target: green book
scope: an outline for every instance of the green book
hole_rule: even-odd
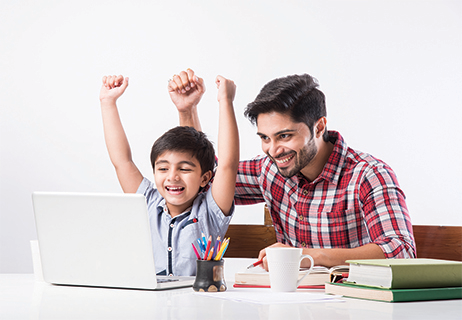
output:
[[[360,285],[373,286],[394,289],[405,288],[462,287],[462,262],[436,259],[430,259],[416,258],[414,259],[379,259],[357,260],[350,260],[346,261],[350,266],[348,281]]]
[[[390,302],[422,301],[433,300],[462,299],[462,287],[429,288],[397,289],[387,289],[374,287],[362,286],[349,283],[329,283],[331,282],[325,284],[325,291],[327,294],[340,295],[348,297],[371,300]]]

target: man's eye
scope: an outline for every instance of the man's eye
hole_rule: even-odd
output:
[[[281,134],[280,137],[282,139],[286,139],[290,137],[290,134]]]

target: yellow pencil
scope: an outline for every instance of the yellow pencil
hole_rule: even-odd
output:
[[[224,240],[220,247],[220,249],[218,253],[216,254],[215,259],[216,260],[221,260],[222,256],[223,253],[229,243],[229,239],[231,238],[228,238]]]

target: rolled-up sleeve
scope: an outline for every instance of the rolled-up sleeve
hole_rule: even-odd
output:
[[[415,258],[416,254],[411,221],[405,201],[405,195],[399,186],[395,175],[391,168],[385,165],[371,168],[364,177],[364,181],[360,184],[360,199],[363,204],[366,225],[367,225],[372,242],[380,246],[387,258]]]
[[[240,161],[236,180],[235,197],[235,203],[239,205],[246,205],[259,203],[264,201],[264,197],[263,197],[260,183],[260,179],[262,165],[262,161],[264,161],[264,157],[261,157],[246,161]]]

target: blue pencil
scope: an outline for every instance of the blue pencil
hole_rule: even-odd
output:
[[[220,239],[221,239],[219,235],[216,240],[216,242],[214,248],[214,255],[213,253],[212,259],[214,259],[216,255],[217,254],[219,249]]]
[[[198,245],[199,245],[199,249],[200,249],[202,253],[205,253],[205,249],[202,244],[202,241],[199,239],[197,239]]]

